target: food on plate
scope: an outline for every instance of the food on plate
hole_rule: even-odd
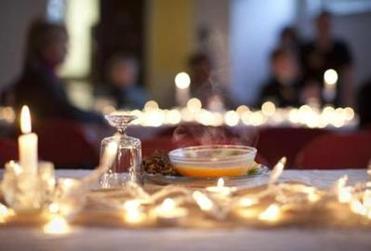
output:
[[[149,174],[159,174],[173,176],[178,176],[180,175],[171,163],[169,159],[168,154],[165,152],[159,151],[155,151],[151,156],[144,160],[143,159],[142,166],[144,171]]]

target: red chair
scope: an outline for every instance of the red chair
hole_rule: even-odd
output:
[[[0,142],[0,168],[3,168],[6,162],[10,161],[11,160],[18,160],[18,153],[17,146],[16,142],[10,139],[1,139]]]
[[[273,166],[281,157],[286,156],[287,158],[287,164],[288,168],[292,167],[297,154],[300,152],[303,147],[314,139],[329,132],[322,129],[294,128],[262,128],[259,133],[259,139],[257,145],[258,152],[263,155],[268,162],[270,166]]]
[[[320,137],[312,142],[302,149],[295,162],[297,167],[303,169],[325,169],[348,168],[366,168],[371,158],[371,133],[367,132],[358,132],[360,133],[346,134],[331,134]]]
[[[91,168],[98,164],[99,160],[99,152],[94,145],[94,142],[90,142],[88,137],[82,125],[73,121],[55,119],[51,120],[43,121],[36,126],[35,131],[39,137],[39,153],[44,159],[53,162],[57,167],[68,168]]]

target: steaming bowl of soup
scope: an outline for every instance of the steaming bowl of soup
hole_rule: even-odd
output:
[[[255,167],[255,161],[254,161],[257,151],[254,147],[238,145],[208,145],[204,146],[194,146],[175,149],[169,152],[169,158],[172,164],[178,173],[184,176],[193,177],[229,177],[246,175],[250,169]]]

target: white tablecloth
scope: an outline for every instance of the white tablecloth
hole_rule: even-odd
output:
[[[42,251],[77,250],[85,250],[89,251],[100,250],[141,250],[145,251],[158,250],[180,251],[185,250],[221,250],[225,251],[252,250],[260,251],[267,250],[288,251],[292,250],[305,251],[325,251],[329,250],[346,251],[352,250],[357,251],[371,251],[371,231],[359,230],[315,229],[282,228],[278,229],[260,230],[256,229],[214,230],[155,229],[149,230],[133,230],[98,228],[90,228],[78,229],[72,233],[64,236],[47,236],[34,229],[12,228],[0,228],[0,250],[38,250]],[[347,174],[351,183],[368,179],[365,170],[308,171],[287,170],[282,178],[298,180],[324,187],[330,185],[341,176]],[[82,176],[86,171],[59,171],[58,175],[69,176]]]

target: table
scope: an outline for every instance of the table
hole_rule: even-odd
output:
[[[102,228],[88,228],[78,229],[69,235],[61,236],[47,236],[36,230],[20,228],[0,228],[0,250],[51,250],[55,251],[64,250],[87,250],[91,251],[98,250],[144,250],[148,251],[153,250],[231,250],[235,251],[242,250],[276,250],[280,251],[297,250],[303,251],[316,250],[326,251],[331,250],[343,251],[348,250],[367,251],[371,250],[370,230],[311,229],[288,228],[272,229],[253,229],[249,228],[229,230],[218,229],[214,230],[168,229],[131,230]],[[327,187],[340,177],[347,174],[351,183],[368,179],[365,170],[342,170],[324,171],[312,170],[308,171],[288,170],[283,175],[282,179],[289,179],[298,180],[322,187]],[[78,170],[74,171],[61,170],[56,173],[62,176],[78,177],[84,175],[87,171]]]

